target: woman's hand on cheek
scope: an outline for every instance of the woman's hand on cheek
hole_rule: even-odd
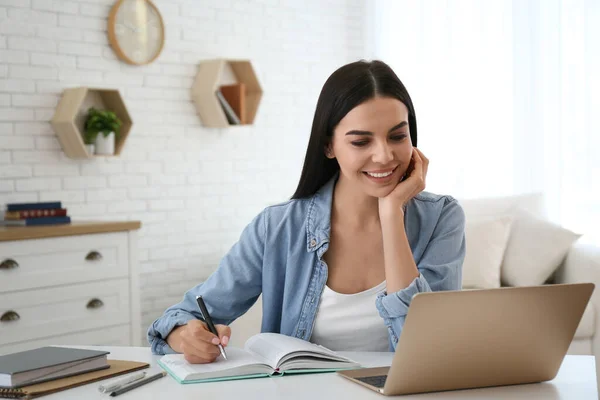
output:
[[[407,177],[403,180],[386,196],[379,199],[379,209],[380,213],[397,212],[401,212],[404,205],[412,198],[425,189],[426,178],[429,161],[420,150],[414,147],[412,159],[414,168],[407,171]]]

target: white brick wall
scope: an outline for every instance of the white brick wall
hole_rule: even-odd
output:
[[[178,301],[186,288],[207,278],[253,216],[267,205],[290,198],[300,173],[318,94],[327,76],[340,65],[364,57],[363,34],[365,0],[153,0],[164,17],[167,32],[166,45],[160,58],[149,66],[134,67],[118,61],[109,46],[106,33],[107,15],[114,0],[0,0],[0,208],[7,202],[62,200],[74,219],[120,220],[131,219],[142,220],[139,244],[144,328],[168,306]],[[63,88],[83,85],[119,88],[135,122],[121,157],[81,161],[66,159],[49,123]],[[204,129],[190,100],[189,91],[199,61],[218,57],[251,58],[265,93],[254,126],[223,129]]]

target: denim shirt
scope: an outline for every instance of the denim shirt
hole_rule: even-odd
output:
[[[193,319],[202,319],[195,296],[202,295],[214,323],[227,325],[246,312],[262,293],[263,311],[261,331],[280,333],[309,341],[311,336],[320,298],[327,281],[328,270],[322,255],[327,251],[330,238],[332,197],[337,177],[333,177],[312,197],[292,200],[266,208],[245,227],[238,241],[222,259],[216,271],[205,281],[186,292],[181,302],[170,307],[148,329],[147,335],[153,354],[165,354],[174,352],[164,340],[173,329]],[[461,290],[462,266],[465,254],[464,213],[457,201],[451,197],[422,192],[408,202],[405,212],[405,229],[415,262],[420,273],[408,287],[393,293],[384,292],[378,296],[374,305],[388,330],[390,351],[395,350],[412,297],[419,292],[450,290]]]

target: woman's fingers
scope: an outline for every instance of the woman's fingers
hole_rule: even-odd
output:
[[[424,163],[418,150],[415,147],[413,152],[415,164],[414,170],[411,176],[416,182],[417,190],[420,188],[419,193],[424,187]]]
[[[420,157],[422,161],[423,169],[423,175],[425,181],[425,179],[427,174],[429,162],[429,160],[419,149],[415,148],[414,149]]]
[[[186,333],[187,333],[189,337],[193,337],[201,341],[208,343],[219,344],[219,340],[217,336],[210,332],[206,324],[201,321],[195,320],[194,323],[188,323],[188,329],[186,329]]]
[[[209,331],[204,323],[200,321],[190,322],[181,333],[181,349],[187,361],[191,363],[209,363],[214,361],[219,356],[220,352],[217,346],[219,339]],[[213,343],[214,339],[217,343]]]
[[[200,340],[193,336],[182,334],[181,350],[188,362],[193,363],[208,363],[214,361],[220,354],[217,346],[211,344]]]
[[[204,364],[211,363],[215,361],[216,357],[212,358],[207,358],[201,357],[186,351],[183,352],[185,360],[192,364]],[[183,346],[182,344],[182,348],[186,348]]]
[[[220,342],[223,346],[227,345],[231,336],[231,329],[229,326],[225,325],[216,325],[215,328],[216,328],[218,333],[219,333]]]
[[[425,156],[421,150],[415,147],[414,146],[414,151],[415,149],[419,155],[424,162],[429,162],[429,159],[426,157]]]
[[[421,187],[419,191],[419,192],[425,189],[426,179],[428,169],[429,159],[426,158],[420,150],[415,147],[413,152],[420,162],[420,176],[422,183],[423,184],[419,185]]]
[[[219,356],[220,352],[216,344],[203,340],[197,338],[193,336],[189,336],[187,337],[183,337],[183,343],[185,343],[191,353],[202,356]]]

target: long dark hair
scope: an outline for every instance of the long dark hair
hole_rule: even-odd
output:
[[[333,130],[344,116],[355,107],[368,100],[378,96],[396,98],[407,107],[409,115],[408,119],[410,134],[413,146],[417,146],[417,129],[415,113],[412,101],[404,85],[390,67],[382,61],[375,60],[370,62],[362,60],[343,66],[334,72],[326,81],[321,91],[317,104],[304,163],[298,186],[291,199],[297,199],[312,196],[339,171],[339,165],[336,159],[330,159],[325,156],[325,148],[330,142],[333,135]]]

